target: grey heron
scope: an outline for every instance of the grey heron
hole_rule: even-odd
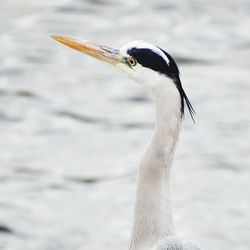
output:
[[[179,74],[179,70],[173,58],[165,51],[158,47],[142,41],[132,41],[119,49],[115,49],[89,41],[80,41],[71,38],[59,36],[51,36],[56,40],[76,50],[84,53],[115,66],[115,67],[124,71],[148,91],[155,103],[155,111],[156,115],[154,132],[151,140],[147,147],[139,166],[137,182],[136,200],[133,227],[129,247],[130,250],[198,250],[200,249],[195,242],[178,238],[175,231],[173,220],[169,189],[170,183],[170,171],[181,127],[184,114],[184,106],[186,105],[193,120],[195,112],[182,86]]]

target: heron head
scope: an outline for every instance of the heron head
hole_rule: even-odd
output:
[[[133,78],[143,86],[150,89],[155,89],[159,88],[163,85],[169,84],[169,87],[176,87],[176,85],[180,84],[178,67],[173,59],[168,53],[157,47],[151,44],[141,41],[132,41],[120,48],[119,52],[120,56],[121,63],[117,63],[117,67],[125,71]]]
[[[62,43],[67,46],[86,54],[113,65],[118,68],[126,72],[127,74],[146,87],[157,88],[156,84],[160,81],[158,81],[162,76],[167,77],[173,81],[179,77],[179,72],[176,64],[170,55],[166,52],[155,46],[145,42],[141,41],[133,41],[123,46],[119,49],[116,49],[106,46],[92,42],[86,41],[81,41],[74,39],[66,37],[58,36],[51,36],[56,40]]]
[[[184,91],[180,80],[178,68],[174,60],[167,52],[156,46],[142,41],[133,41],[123,46],[119,49],[115,49],[107,46],[87,41],[80,41],[75,39],[59,36],[53,36],[51,37],[67,46],[96,58],[107,63],[111,64],[125,72],[131,77],[141,84],[142,86],[151,91],[161,91],[163,86],[165,87],[167,83],[170,90],[178,91],[181,98],[181,110],[184,114],[184,102],[186,102],[188,108],[192,118],[193,118],[194,111]]]

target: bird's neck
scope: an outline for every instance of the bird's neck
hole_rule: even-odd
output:
[[[135,211],[134,222],[130,246],[130,250],[150,249],[153,244],[164,237],[174,235],[174,228],[169,193],[169,184],[170,170],[181,125],[181,109],[180,96],[175,86],[171,87],[170,88],[166,82],[166,86],[152,92],[156,108],[156,115],[155,130],[151,141],[148,146],[140,164],[137,183],[137,187]]]

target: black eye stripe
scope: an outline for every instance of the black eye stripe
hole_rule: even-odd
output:
[[[143,48],[137,49],[139,48],[132,48],[127,51],[128,54],[136,59],[138,63],[142,65],[144,67],[149,68],[160,73],[165,75],[171,78],[175,78],[179,73],[178,68],[174,61],[170,55],[164,51],[162,51],[166,56],[169,60],[169,65],[165,60],[164,58],[150,49]]]

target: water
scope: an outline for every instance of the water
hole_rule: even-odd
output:
[[[38,250],[127,249],[133,214],[136,168],[145,146],[152,133],[154,112],[152,104],[143,90],[123,74],[100,62],[62,46],[51,39],[49,35],[58,34],[98,41],[117,48],[131,40],[142,39],[155,44],[169,51],[178,61],[182,74],[182,82],[197,113],[195,126],[187,114],[177,151],[172,174],[172,195],[176,227],[180,236],[198,241],[204,250],[246,250],[250,248],[250,201],[249,196],[250,166],[250,103],[249,62],[250,50],[250,1],[243,0],[235,1],[133,1],[97,0],[93,1],[67,0],[42,1],[20,0],[1,0],[0,5],[0,131],[0,184],[1,188],[0,205],[0,250]]]

